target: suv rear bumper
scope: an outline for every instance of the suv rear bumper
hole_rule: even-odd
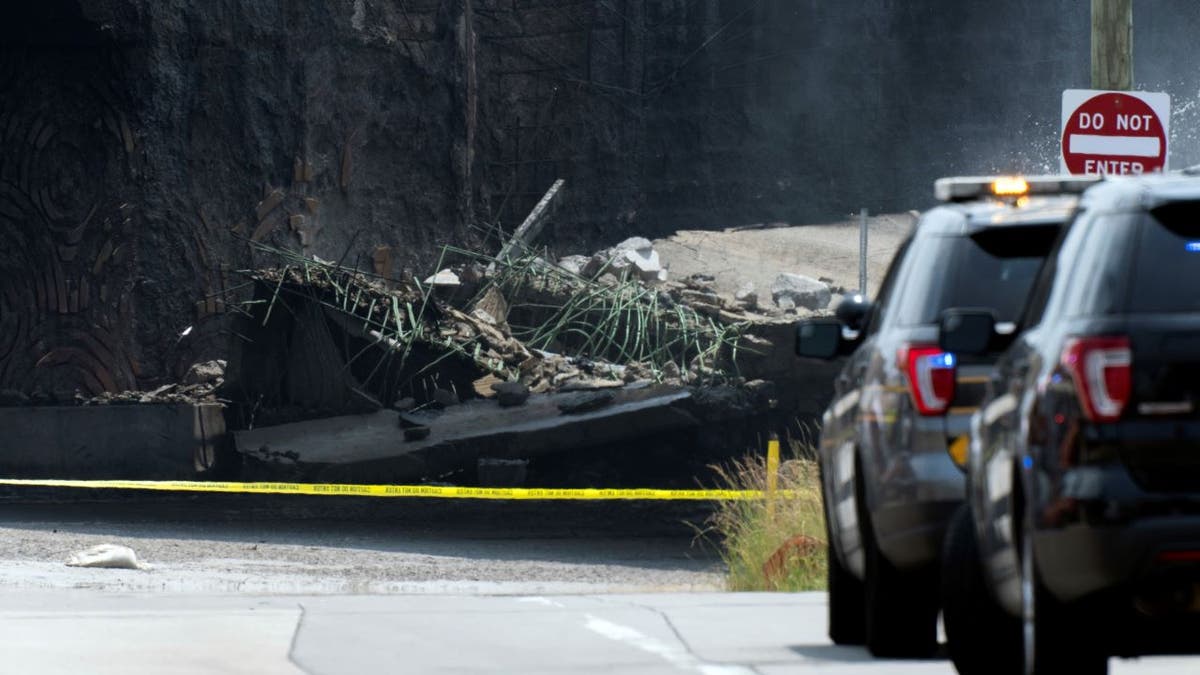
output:
[[[1060,599],[1068,601],[1097,593],[1113,592],[1131,599],[1151,588],[1166,583],[1200,583],[1200,493],[1178,494],[1149,493],[1139,489],[1123,465],[1115,463],[1102,466],[1085,466],[1069,470],[1063,477],[1058,490],[1039,502],[1034,546],[1038,570],[1044,585]],[[1189,558],[1193,551],[1196,559],[1181,565],[1177,558]]]
[[[1081,523],[1050,531],[1039,531],[1035,536],[1035,552],[1041,581],[1058,598],[1069,601],[1091,594],[1116,589],[1126,589],[1131,598],[1145,588],[1160,584],[1175,577],[1200,583],[1200,565],[1176,563],[1158,556],[1172,552],[1200,552],[1200,514],[1195,515],[1159,517],[1109,526],[1099,526]]]

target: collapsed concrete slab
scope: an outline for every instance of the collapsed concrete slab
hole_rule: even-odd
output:
[[[537,252],[493,261],[479,278],[466,274],[476,262],[446,268],[462,274],[463,292],[447,296],[402,280],[383,283],[352,270],[320,261],[290,258],[284,269],[249,271],[254,291],[237,326],[222,396],[230,401],[230,420],[247,479],[343,482],[445,481],[464,485],[520,475],[537,485],[642,486],[672,484],[690,487],[714,465],[760,447],[769,429],[795,426],[793,410],[810,407],[784,385],[798,380],[791,321],[751,315],[742,303],[711,291],[712,278],[699,275],[652,286],[639,281],[631,258],[626,277],[587,278],[548,264]],[[617,247],[653,258],[645,240],[630,240]]]
[[[701,425],[691,403],[692,391],[677,387],[640,387],[606,391],[609,400],[598,408],[566,414],[562,408],[580,394],[567,392],[533,395],[520,407],[502,407],[496,401],[477,399],[439,410],[430,408],[408,412],[380,411],[375,413],[314,420],[234,432],[236,450],[246,458],[250,476],[277,477],[286,473],[309,480],[361,482],[393,482],[418,480],[453,472],[474,471],[480,459],[527,460],[559,453],[568,454],[602,446],[635,447],[638,440],[666,432],[683,432]],[[420,438],[406,441],[405,428],[420,428],[428,431]]]

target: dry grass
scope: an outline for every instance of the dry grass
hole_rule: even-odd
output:
[[[793,459],[782,463],[778,479],[778,490],[788,496],[776,497],[773,510],[767,499],[722,502],[708,521],[706,533],[712,535],[720,544],[722,557],[728,568],[727,586],[730,591],[798,591],[823,589],[826,581],[825,534],[820,488],[816,463],[806,459]],[[766,459],[757,455],[718,469],[725,487],[742,490],[765,490],[767,483]]]

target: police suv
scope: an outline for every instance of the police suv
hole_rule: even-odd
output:
[[[1095,180],[1065,177],[957,178],[937,180],[935,191],[944,204],[925,213],[893,260],[874,302],[854,295],[839,305],[836,319],[813,319],[798,325],[797,354],[822,359],[850,355],[835,382],[834,399],[823,415],[818,451],[827,527],[830,638],[837,644],[865,644],[875,656],[928,657],[937,649],[938,579],[940,552],[947,525],[964,498],[964,476],[958,465],[965,460],[968,419],[979,403],[994,356],[960,356],[938,347],[939,319],[944,309],[955,307],[988,308],[1000,331],[1011,330],[1045,258],[1075,210],[1079,193]]]
[[[951,657],[960,673],[1107,673],[1109,657],[1200,651],[1200,176],[1174,174],[1108,179],[1084,193],[1078,215],[1041,272],[1016,331],[994,328],[1011,317],[979,308],[947,310],[942,319],[940,343],[960,356],[1002,352],[989,376],[981,409],[972,419],[967,507],[956,517],[946,541],[944,614]]]

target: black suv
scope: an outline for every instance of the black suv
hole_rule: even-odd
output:
[[[1000,321],[1015,321],[1046,255],[1075,210],[1079,192],[1095,180],[1049,177],[1037,179],[960,178],[939,180],[935,191],[948,203],[926,212],[891,264],[875,304],[853,296],[838,307],[838,319],[813,319],[798,325],[798,355],[825,359],[851,352],[835,383],[833,401],[824,413],[818,451],[826,517],[828,549],[829,635],[836,644],[865,644],[876,656],[927,657],[937,649],[938,577],[942,540],[949,520],[964,498],[964,477],[950,453],[964,459],[969,416],[977,407],[992,360],[985,356],[961,358],[938,347],[938,319],[944,309],[958,306],[989,307]]]
[[[944,617],[951,656],[960,673],[1106,673],[1109,657],[1162,653],[1200,653],[1200,177],[1176,174],[1106,180],[1083,195],[1079,214],[1041,271],[1016,334],[999,335],[992,325],[1008,317],[978,310],[950,310],[942,316],[940,345],[959,354],[1004,351],[990,375],[985,400],[972,422],[968,464],[968,506],[955,520],[945,544]]]

